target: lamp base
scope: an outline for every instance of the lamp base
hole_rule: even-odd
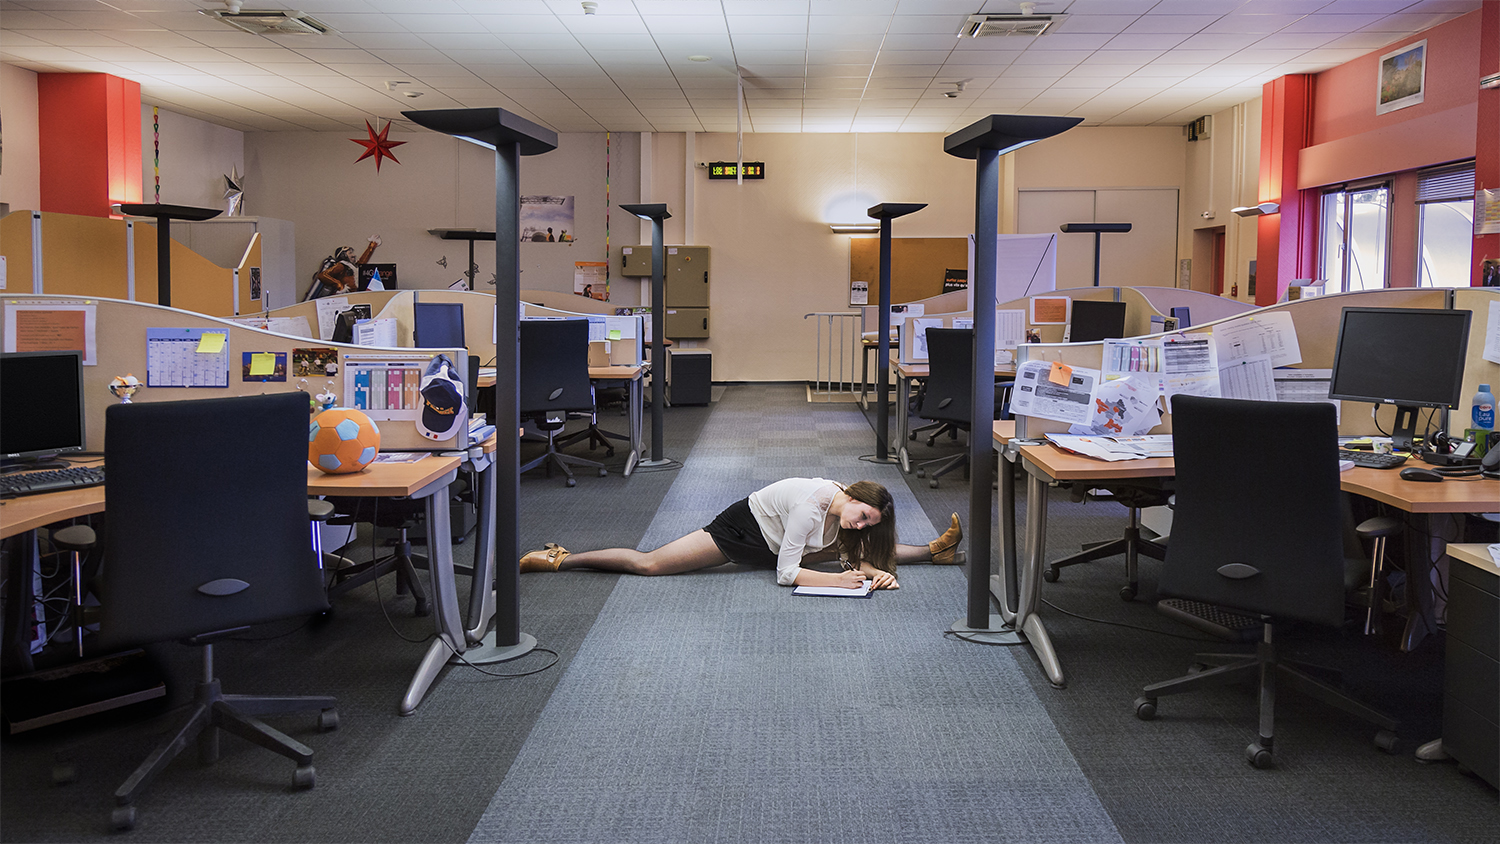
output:
[[[987,628],[973,628],[966,625],[967,618],[959,619],[948,629],[963,640],[976,643],[1000,645],[1016,645],[1026,642],[1025,637],[1017,631],[1007,628],[1003,618],[997,614],[991,614]]]
[[[662,458],[664,459],[650,459],[642,460],[637,463],[638,468],[643,467],[647,468],[668,466],[677,462],[670,459]]]
[[[893,456],[889,456],[882,458],[875,455],[863,455],[858,458],[860,461],[878,464],[899,464],[899,458]]]
[[[522,632],[516,645],[500,646],[496,644],[496,633],[492,631],[487,633],[482,644],[467,650],[462,654],[451,658],[449,663],[489,664],[514,660],[529,653],[537,647],[536,637]]]

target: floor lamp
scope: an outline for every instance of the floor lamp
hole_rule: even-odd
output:
[[[1098,288],[1100,280],[1101,258],[1101,233],[1123,233],[1131,231],[1132,223],[1090,223],[1068,223],[1060,225],[1060,231],[1064,233],[1093,233],[1095,238],[1093,286]]]
[[[1000,156],[1078,125],[1083,118],[1021,115],[991,115],[945,138],[944,151],[952,156],[976,160],[975,266],[972,284],[974,308],[975,357],[971,398],[969,558],[967,615],[950,628],[964,639],[989,643],[1017,643],[1029,640],[1040,654],[1044,650],[1029,628],[1006,630],[1004,616],[992,616],[989,611],[991,551],[990,545],[992,501],[990,464],[991,438],[984,434],[992,429],[994,411],[993,358],[996,322],[996,279]],[[1051,648],[1037,618],[1031,614],[1030,618],[1049,652]],[[1006,559],[1007,579],[1014,581],[1015,559]],[[1016,612],[1015,622],[1024,621],[1024,613]],[[1001,526],[1003,530],[1014,531],[1014,524]],[[1025,604],[1023,596],[1016,606]]]
[[[652,326],[652,430],[651,459],[640,461],[638,465],[645,467],[660,467],[671,463],[664,455],[663,435],[664,389],[666,376],[664,267],[665,259],[663,221],[672,216],[664,203],[647,204],[620,204],[619,208],[652,223],[652,281],[651,292]]]
[[[495,211],[496,279],[495,324],[497,330],[495,403],[492,411],[498,435],[493,500],[484,505],[487,491],[481,483],[479,517],[494,519],[496,540],[494,574],[496,601],[493,638],[486,636],[483,648],[465,651],[465,642],[456,643],[465,663],[485,663],[512,660],[535,649],[537,639],[519,630],[519,438],[505,435],[520,428],[518,324],[519,320],[520,156],[548,153],[557,147],[556,133],[499,108],[404,111],[403,115],[419,125],[496,151]],[[446,646],[439,641],[428,654]],[[476,577],[475,588],[486,588]]]
[[[171,307],[170,230],[170,221],[174,219],[189,221],[200,221],[213,218],[221,214],[221,210],[166,204],[122,204],[117,206],[122,214],[143,217],[156,217],[157,223],[158,305]]]
[[[891,254],[892,220],[915,212],[927,207],[927,203],[884,203],[867,208],[867,216],[880,220],[880,283],[877,365],[877,386],[878,408],[876,416],[876,450],[871,463],[890,463],[898,461],[888,455],[888,417],[890,410],[889,384],[890,356],[889,336],[891,297]],[[901,396],[901,412],[906,412],[906,396]]]

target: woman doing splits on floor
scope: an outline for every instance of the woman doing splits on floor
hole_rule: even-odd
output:
[[[894,504],[888,489],[877,483],[862,481],[847,485],[820,478],[794,478],[776,482],[727,507],[707,526],[649,552],[618,548],[572,553],[553,542],[520,558],[521,573],[586,568],[642,575],[671,575],[729,563],[775,568],[777,584],[858,588],[868,579],[874,589],[899,589],[895,576],[898,564],[928,561],[939,564],[954,564],[963,560],[956,550],[963,533],[956,513],[946,533],[924,546],[896,543]],[[829,562],[843,560],[842,572],[805,568],[803,564]]]

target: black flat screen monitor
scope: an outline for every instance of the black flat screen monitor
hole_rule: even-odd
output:
[[[57,454],[85,449],[85,424],[81,352],[76,351],[11,352],[0,356],[0,455],[7,464],[14,463],[30,468],[42,468]]]
[[[414,345],[419,348],[466,348],[463,323],[463,305],[458,303],[435,303],[417,302],[413,304],[414,312]]]
[[[1456,408],[1460,401],[1472,312],[1465,310],[1344,307],[1342,311],[1329,396],[1334,399],[1394,404],[1398,410],[1392,437],[1394,447],[1410,450],[1415,433],[1417,408]]]
[[[1126,303],[1121,302],[1074,300],[1071,305],[1071,315],[1069,321],[1067,342],[1090,342],[1125,337]]]

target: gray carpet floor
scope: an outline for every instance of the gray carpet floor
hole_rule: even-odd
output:
[[[521,627],[551,653],[540,652],[486,671],[528,676],[495,677],[461,666],[448,668],[415,715],[402,718],[395,709],[433,627],[384,581],[343,595],[329,618],[268,627],[217,647],[226,691],[334,694],[340,702],[341,729],[319,734],[307,717],[274,721],[315,750],[319,785],[305,793],[290,790],[291,764],[236,739],[225,739],[221,762],[203,769],[189,756],[168,768],[140,801],[141,822],[127,840],[147,842],[459,842],[506,834],[496,796],[544,793],[552,768],[522,779],[519,764],[577,747],[571,729],[596,730],[594,710],[566,725],[551,717],[591,666],[617,658],[632,668],[670,650],[682,656],[662,675],[601,666],[618,684],[574,699],[581,703],[675,699],[683,729],[703,738],[693,747],[682,734],[611,733],[583,760],[634,784],[647,760],[664,780],[703,793],[694,776],[717,784],[737,813],[690,807],[684,816],[722,841],[769,841],[768,828],[795,839],[817,822],[835,840],[883,840],[868,831],[891,817],[794,813],[778,801],[786,773],[810,793],[841,801],[857,786],[891,791],[884,801],[857,798],[866,811],[906,812],[905,840],[966,840],[972,831],[932,817],[940,806],[972,819],[987,840],[1070,841],[1113,829],[1125,842],[1494,842],[1500,819],[1496,791],[1452,764],[1420,765],[1410,749],[1440,732],[1443,636],[1432,636],[1414,654],[1343,631],[1301,631],[1282,640],[1292,656],[1344,668],[1346,685],[1401,717],[1406,750],[1391,757],[1373,749],[1366,727],[1290,694],[1278,702],[1278,769],[1256,772],[1240,756],[1255,727],[1255,703],[1248,686],[1165,699],[1158,721],[1135,720],[1130,704],[1143,684],[1181,674],[1199,649],[1223,650],[1153,611],[1158,563],[1144,561],[1140,596],[1129,604],[1117,598],[1124,564],[1119,558],[1070,569],[1043,590],[1043,614],[1068,676],[1067,689],[1052,689],[1028,651],[956,643],[935,635],[964,613],[961,573],[956,568],[906,567],[902,592],[861,601],[791,598],[764,572],[728,568],[678,578],[644,579],[583,571],[521,578]],[[801,385],[715,385],[716,405],[667,408],[664,452],[684,469],[620,475],[624,454],[605,459],[610,476],[581,475],[575,489],[535,471],[522,479],[521,544],[654,545],[706,521],[694,508],[720,496],[731,501],[773,477],[754,478],[758,459],[775,460],[748,417],[765,413],[806,449],[773,473],[887,480],[897,496],[900,535],[908,542],[926,542],[951,512],[967,513],[968,485],[955,473],[938,487],[846,457],[874,451],[871,425],[848,420],[852,405],[807,405]],[[0,842],[121,841],[107,830],[111,794],[170,722],[150,719],[161,707],[143,707],[2,739],[0,746]],[[1117,537],[1126,519],[1118,505],[1074,503],[1059,489],[1049,505],[1049,555],[1060,557],[1087,540]],[[197,668],[190,649],[171,644],[150,649],[169,678],[170,704],[185,701]],[[992,729],[1036,746],[1030,755],[1005,759],[967,741]],[[722,411],[744,440],[729,450],[701,432]],[[55,788],[48,773],[55,756],[79,762],[79,781]],[[784,732],[807,740],[775,758],[758,756]],[[828,739],[849,724],[851,732],[886,728],[880,739]],[[917,459],[957,448],[943,441],[912,444]],[[693,472],[737,460],[740,466],[699,484]],[[535,816],[530,797],[517,796],[508,811]],[[732,722],[733,745],[709,728]],[[821,463],[827,447],[846,449],[836,461]],[[602,777],[585,782],[588,795],[607,787]],[[828,666],[823,677],[804,673],[808,664]],[[763,627],[755,602],[770,602]],[[686,771],[686,759],[716,763]]]
[[[973,842],[1004,840],[1118,841],[1117,832],[1021,673],[1012,651],[945,639],[946,621],[961,613],[965,582],[961,569],[911,565],[899,573],[904,588],[864,600],[799,598],[775,584],[770,571],[728,566],[671,578],[622,577],[471,837],[472,842],[924,841]],[[704,525],[718,510],[766,482],[793,475],[875,479],[890,484],[897,499],[898,533],[911,543],[935,536],[895,468],[859,462],[870,433],[856,409],[787,413],[776,391],[730,391],[715,409],[639,547],[654,547]]]

